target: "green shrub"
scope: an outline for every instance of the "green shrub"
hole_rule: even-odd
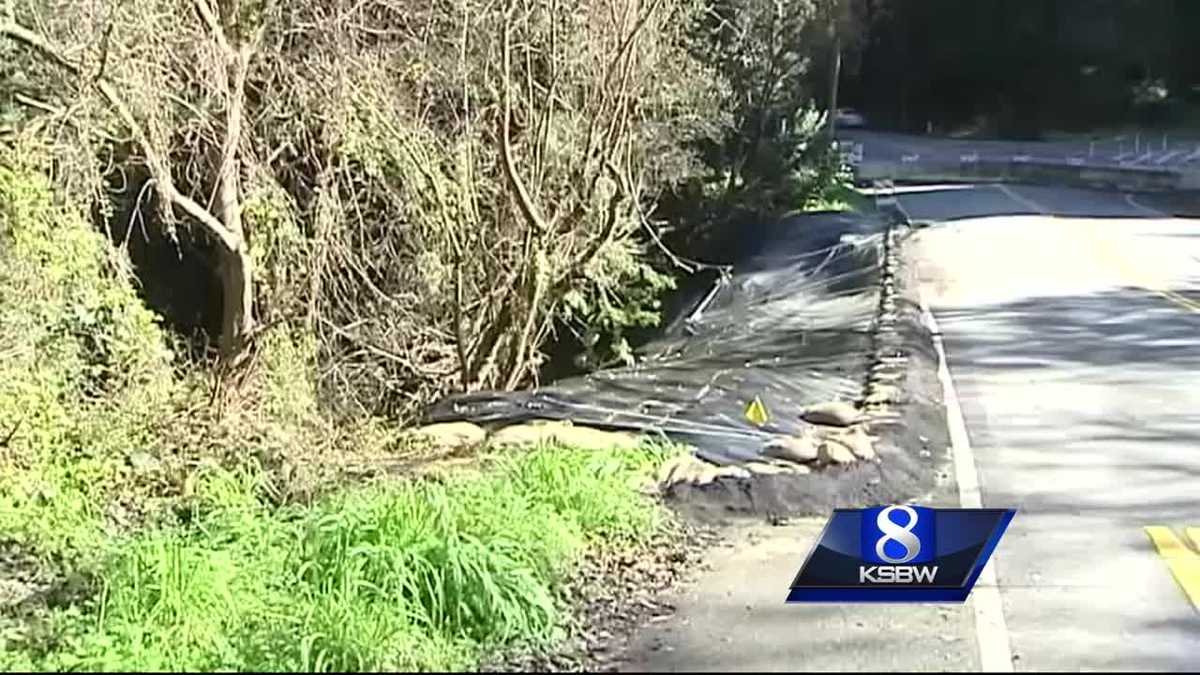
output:
[[[155,446],[154,424],[175,393],[171,351],[154,314],[144,307],[105,238],[94,230],[80,212],[57,199],[47,177],[30,165],[18,163],[0,167],[0,437],[12,433],[6,458],[0,460],[0,537],[43,555],[70,555],[99,546],[103,501],[98,498],[112,485],[127,455]]]
[[[484,477],[373,484],[298,505],[280,499],[275,476],[262,468],[274,452],[295,452],[383,434],[374,420],[354,431],[333,428],[320,415],[315,384],[317,343],[281,322],[258,336],[254,359],[227,406],[194,405],[200,369],[177,371],[167,337],[130,282],[128,264],[78,210],[60,201],[41,168],[31,162],[0,167],[0,435],[14,434],[0,456],[0,545],[34,555],[61,583],[64,572],[80,572],[80,588],[39,606],[31,618],[0,607],[0,669],[197,670],[363,670],[462,669],[474,666],[485,649],[555,640],[562,635],[561,581],[590,546],[639,541],[654,530],[660,510],[635,492],[663,451],[584,451],[550,447],[503,458]],[[173,504],[169,519],[130,522],[127,511],[156,509],[156,499]],[[183,486],[145,485],[168,477],[145,466],[184,467]]]

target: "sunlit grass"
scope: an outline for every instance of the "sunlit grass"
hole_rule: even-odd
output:
[[[821,197],[807,204],[802,208],[788,213],[785,217],[793,216],[806,213],[835,211],[840,212],[851,211],[859,213],[869,213],[874,211],[875,207],[871,198],[863,194],[850,185],[839,184],[832,187]]]
[[[473,669],[483,651],[508,645],[546,643],[562,637],[560,583],[587,549],[602,542],[637,542],[652,533],[661,515],[660,506],[636,493],[636,485],[664,455],[665,450],[587,451],[547,447],[499,460],[494,470],[480,477],[427,481],[383,482],[331,496],[310,507],[271,508],[258,499],[255,473],[213,473],[203,485],[193,526],[150,531],[119,547],[100,575],[99,591],[89,607],[65,622],[59,642],[45,653],[24,655],[24,663],[40,669],[159,670],[290,670]]]

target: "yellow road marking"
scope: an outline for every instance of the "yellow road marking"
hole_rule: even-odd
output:
[[[1176,292],[1169,290],[1147,289],[1173,303],[1191,311],[1200,313],[1200,304]]]
[[[1200,611],[1200,527],[1185,527],[1185,533],[1195,550],[1188,547],[1170,528],[1162,526],[1149,526],[1144,528],[1159,554],[1165,561],[1177,583],[1196,609]]]
[[[1138,284],[1137,287],[1148,292],[1156,295],[1180,307],[1193,312],[1200,313],[1200,303],[1169,289],[1157,288],[1143,282]],[[1116,255],[1110,250],[1105,250],[1104,254],[1115,266],[1135,278],[1145,279],[1144,275],[1138,274],[1136,269],[1125,259]]]
[[[1160,526],[1149,526],[1144,528],[1159,554],[1164,560],[1177,583],[1195,608],[1200,612],[1200,527],[1188,527],[1184,529],[1185,536],[1190,542],[1191,548],[1168,527]],[[1138,287],[1159,296],[1176,305],[1190,311],[1200,313],[1200,303],[1168,289],[1155,288],[1143,283]],[[1103,247],[1103,255],[1108,258],[1126,273],[1145,280],[1123,256],[1116,255],[1111,242],[1105,241]],[[1006,185],[1000,184],[999,189],[1015,201],[1043,215],[1056,217],[1039,204],[1018,194]],[[1127,195],[1127,200],[1135,207],[1144,208],[1134,202]]]
[[[1196,313],[1200,313],[1200,302],[1194,301],[1174,291],[1156,288],[1140,283],[1139,288],[1159,296],[1178,306]],[[1053,219],[1060,217],[1041,204],[1019,194],[1008,185],[1002,183],[997,186],[999,190],[1012,200],[1032,210],[1039,215]],[[1127,273],[1132,273],[1135,277],[1139,277],[1136,270],[1123,257],[1114,254],[1111,242],[1105,242],[1105,248],[1104,255]],[[1171,217],[1137,203],[1133,200],[1131,195],[1125,195],[1126,201],[1136,208],[1166,218]]]
[[[1170,528],[1163,526],[1149,526],[1145,528],[1160,556],[1167,559],[1183,559],[1200,558],[1197,554],[1187,547]]]

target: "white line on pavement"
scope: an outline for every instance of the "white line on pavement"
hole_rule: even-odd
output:
[[[935,349],[939,358],[938,374],[942,384],[948,428],[961,506],[965,508],[982,508],[982,499],[975,459],[960,406],[949,369],[940,329],[928,305],[922,298],[920,304],[927,323],[932,330]],[[1010,641],[992,558],[985,566],[975,586],[971,600],[974,614],[976,639],[979,649],[981,670],[985,672],[1014,672]]]
[[[1139,202],[1130,194],[1124,194],[1124,201],[1132,207],[1142,213],[1155,218],[1168,218],[1168,215],[1158,210],[1145,205]]]
[[[1011,199],[1039,214],[1046,214],[1046,209],[1039,204],[1019,194],[1006,184],[1001,183],[996,185],[998,189]]]

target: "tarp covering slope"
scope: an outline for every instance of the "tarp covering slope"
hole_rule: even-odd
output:
[[[817,213],[788,217],[773,224],[746,228],[735,253],[730,274],[722,275],[712,287],[699,289],[667,323],[659,337],[642,346],[636,366],[604,370],[521,392],[480,392],[451,396],[428,410],[429,421],[467,420],[482,423],[509,423],[533,418],[564,419],[587,425],[661,433],[696,447],[703,458],[723,465],[759,457],[766,439],[777,434],[797,433],[804,424],[797,416],[803,405],[835,399],[853,401],[860,396],[866,373],[871,327],[876,315],[880,256],[885,225],[882,219],[850,213]],[[758,396],[770,415],[761,427],[745,417],[745,409]]]

